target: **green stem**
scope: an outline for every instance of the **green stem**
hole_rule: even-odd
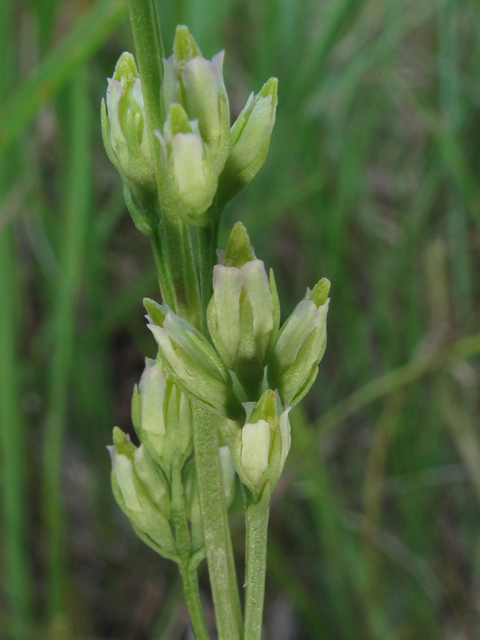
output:
[[[147,126],[155,164],[155,173],[159,197],[162,209],[162,227],[166,257],[173,291],[174,310],[197,328],[200,324],[200,296],[190,237],[188,229],[178,217],[172,204],[166,180],[160,146],[153,132],[162,128],[165,117],[160,92],[163,76],[163,62],[164,52],[160,24],[154,0],[129,0],[128,4],[135,44],[137,62],[141,78]]]
[[[193,430],[200,503],[209,571],[216,616],[219,640],[239,640],[242,636],[240,603],[236,579],[220,465],[219,456],[218,428],[219,418],[200,402],[193,402]]]
[[[156,269],[158,274],[159,286],[163,301],[167,303],[172,309],[175,309],[175,300],[171,280],[170,272],[168,266],[164,244],[163,245],[160,229],[156,228],[150,237],[152,251],[154,256]]]
[[[209,640],[209,637],[204,618],[200,596],[197,572],[196,570],[191,570],[186,566],[180,563],[179,567],[186,601],[193,629],[196,640]]]
[[[19,326],[17,313],[20,308],[21,293],[18,286],[13,244],[14,240],[11,228],[7,225],[0,233],[0,299],[3,303],[0,322],[0,501],[2,528],[2,572],[4,589],[8,604],[9,622],[4,631],[11,640],[24,640],[31,635],[28,630],[32,616],[31,580],[29,574],[25,532],[26,516],[29,512],[25,488],[27,458],[24,421],[22,417],[19,372]],[[1,103],[7,98],[15,77],[13,59],[15,54],[12,13],[13,3],[9,0],[0,3],[0,76],[2,80]],[[0,204],[4,201],[18,168],[13,147],[9,146],[0,152]]]
[[[172,497],[171,501],[172,517],[174,527],[177,550],[180,560],[178,564],[181,576],[188,609],[196,640],[208,640],[208,634],[203,614],[199,590],[197,571],[190,568],[191,543],[186,513],[184,490],[181,475],[181,466],[178,461],[174,461],[172,471]]]
[[[154,0],[128,0],[128,4],[136,52],[136,60],[140,74],[147,122],[149,131],[162,128],[164,117],[161,106],[160,93],[163,77],[163,64],[164,50],[159,19]]]
[[[200,274],[200,284],[202,304],[202,329],[205,335],[208,335],[206,318],[207,308],[213,293],[212,279],[214,266],[217,261],[216,249],[218,245],[219,225],[219,217],[215,217],[209,225],[199,228],[198,233],[199,260]]]
[[[66,554],[64,532],[64,512],[61,495],[62,489],[61,477],[63,436],[67,411],[67,394],[74,352],[76,317],[75,301],[82,274],[82,259],[84,254],[89,211],[90,159],[89,139],[90,135],[89,106],[86,69],[82,69],[70,86],[70,116],[67,129],[71,135],[66,185],[66,198],[64,208],[66,223],[60,266],[54,316],[52,320],[55,345],[50,373],[43,459],[43,509],[47,538],[48,607],[51,618],[60,619],[65,613]]]
[[[266,494],[258,504],[250,504],[246,509],[246,590],[245,613],[245,640],[261,640],[266,566],[267,540],[270,495]]]
[[[178,315],[185,318],[197,329],[200,325],[200,296],[197,277],[195,269],[192,246],[189,231],[185,224],[176,215],[166,214],[162,220],[162,225],[167,257],[172,283],[175,304],[173,308]]]
[[[24,425],[21,416],[21,406],[18,376],[18,338],[16,312],[18,292],[15,285],[14,268],[14,256],[11,230],[7,227],[0,235],[0,299],[4,301],[3,309],[0,315],[0,413],[1,497],[2,535],[3,543],[4,585],[11,613],[11,622],[8,628],[9,637],[13,640],[27,639],[27,626],[31,621],[32,605],[25,539],[25,515],[28,511],[25,490],[25,479],[26,461]]]

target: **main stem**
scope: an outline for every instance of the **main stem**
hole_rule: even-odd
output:
[[[216,251],[218,244],[219,220],[214,218],[212,222],[204,227],[199,227],[198,234],[199,259],[200,279],[200,286],[202,302],[202,329],[204,334],[208,336],[206,317],[207,309],[210,300],[213,293],[212,282],[212,278],[213,268],[216,262]]]
[[[240,640],[242,636],[241,611],[233,558],[219,457],[218,426],[218,417],[201,403],[192,401],[193,415],[193,432],[200,503],[209,571],[216,616],[219,640]]]
[[[200,296],[189,231],[185,224],[179,219],[171,202],[164,172],[160,146],[153,132],[162,129],[165,118],[160,93],[163,76],[163,63],[164,51],[159,20],[154,0],[129,0],[128,4],[136,52],[136,57],[141,79],[146,121],[155,168],[156,181],[162,210],[162,230],[166,257],[173,296],[174,308],[177,314],[185,318],[196,327],[200,327]]]
[[[245,614],[245,640],[261,640],[266,566],[267,536],[269,513],[269,498],[257,504],[251,504],[246,509],[246,591]]]

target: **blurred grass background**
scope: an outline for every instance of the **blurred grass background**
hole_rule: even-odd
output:
[[[222,228],[222,243],[237,218],[247,225],[258,254],[277,274],[284,316],[321,276],[332,280],[328,349],[318,379],[306,402],[292,414],[293,444],[284,475],[275,492],[271,519],[264,640],[474,640],[480,636],[480,528],[479,335],[480,115],[480,4],[467,0],[159,0],[166,49],[170,52],[176,23],[187,23],[207,57],[226,48],[225,74],[235,118],[252,89],[257,91],[271,74],[279,78],[278,118],[267,163],[253,183],[229,207]],[[143,368],[143,355],[154,355],[154,343],[145,327],[141,298],[159,297],[148,241],[135,230],[123,203],[120,181],[102,149],[98,107],[120,52],[134,48],[122,0],[0,0],[0,464],[1,551],[0,638],[8,640],[172,640],[191,638],[175,566],[157,556],[137,539],[111,497],[107,450],[113,424],[131,432],[129,409],[132,389]],[[242,505],[238,496],[231,519],[240,576],[243,551]],[[212,610],[204,564],[201,579],[205,608]]]

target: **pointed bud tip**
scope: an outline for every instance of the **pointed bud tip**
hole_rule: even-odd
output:
[[[322,278],[315,286],[308,296],[308,299],[313,301],[318,308],[324,305],[327,300],[330,287],[330,281],[326,278]]]
[[[131,53],[127,52],[121,53],[121,55],[116,65],[113,77],[113,79],[119,81],[126,80],[129,82],[133,83],[139,76],[137,68],[134,57]]]
[[[230,235],[226,249],[223,257],[222,264],[229,267],[233,266],[239,268],[248,262],[256,259],[254,251],[249,238],[248,233],[245,227],[241,222],[237,222],[234,226]]]
[[[136,449],[135,445],[131,442],[129,436],[123,432],[120,428],[114,426],[113,433],[113,440],[116,453],[120,455],[124,455],[131,459]]]
[[[278,90],[278,78],[272,77],[265,83],[260,92],[258,96],[262,97],[272,96],[276,97]]]
[[[175,37],[173,46],[175,67],[181,71],[187,62],[198,56],[201,56],[201,52],[195,40],[186,25],[178,25],[176,29]]]
[[[192,128],[189,122],[188,117],[183,107],[177,103],[173,103],[170,107],[166,127],[170,139],[178,133],[192,133]]]
[[[143,298],[143,304],[151,321],[151,324],[163,327],[163,323],[167,314],[167,312],[162,305],[159,304],[155,301],[149,298]]]
[[[263,419],[271,425],[275,423],[278,419],[277,412],[277,398],[275,392],[269,389],[267,389],[263,394],[257,404],[248,422],[255,423]]]

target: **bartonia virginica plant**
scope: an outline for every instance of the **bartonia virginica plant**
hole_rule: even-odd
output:
[[[223,52],[206,61],[186,26],[177,27],[172,57],[161,60],[162,46],[153,0],[133,0],[129,2],[139,67],[129,52],[121,55],[102,104],[102,131],[107,154],[122,177],[127,205],[137,228],[151,239],[164,304],[145,298],[148,326],[158,346],[157,360],[149,360],[132,400],[132,421],[141,444],[138,448],[116,427],[111,448],[113,495],[142,540],[179,566],[196,640],[208,639],[198,588],[197,566],[207,556],[219,638],[223,640],[260,640],[265,580],[267,529],[270,497],[284,467],[291,443],[289,412],[304,396],[314,382],[325,348],[329,282],[323,278],[297,306],[290,317],[280,327],[280,308],[273,272],[267,273],[264,263],[256,257],[244,225],[235,224],[224,252],[217,252],[219,222],[224,207],[257,173],[266,158],[275,118],[277,99],[277,79],[269,79],[257,96],[253,94],[231,128],[228,99],[223,79]],[[243,620],[226,512],[233,498],[235,473],[241,482],[246,514],[246,570],[245,615]],[[194,253],[190,233],[190,225],[198,226],[198,257]]]

